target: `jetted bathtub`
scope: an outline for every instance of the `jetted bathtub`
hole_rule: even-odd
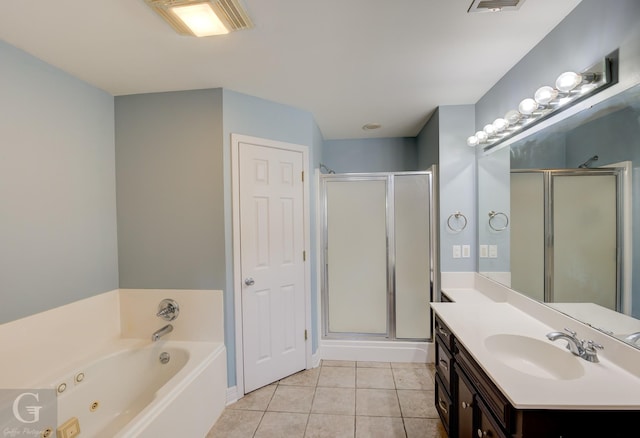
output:
[[[80,429],[80,436],[113,438],[164,437],[204,437],[224,408],[226,400],[226,352],[224,344],[211,342],[161,341],[151,343],[137,339],[123,339],[107,347],[100,357],[93,356],[85,365],[77,366],[59,378],[50,380],[47,386],[57,388],[58,421],[60,426],[69,421],[72,426],[76,419]]]

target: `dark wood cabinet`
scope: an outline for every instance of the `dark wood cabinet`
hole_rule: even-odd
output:
[[[436,315],[435,319],[436,335],[436,353],[435,402],[437,410],[450,438],[470,438],[474,437],[507,438],[570,438],[604,436],[611,438],[625,438],[631,435],[626,431],[635,430],[640,422],[640,409],[620,411],[608,410],[573,410],[515,409],[506,397],[486,374],[462,344],[458,342],[449,327]]]

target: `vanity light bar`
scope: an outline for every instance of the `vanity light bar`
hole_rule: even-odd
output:
[[[546,85],[539,88],[535,93],[533,98],[525,98],[519,104],[517,110],[510,110],[502,117],[487,125],[481,130],[467,138],[467,145],[471,147],[482,145],[487,151],[511,137],[595,94],[618,82],[618,49],[599,62],[580,73],[572,72],[564,72],[557,79],[554,87]]]

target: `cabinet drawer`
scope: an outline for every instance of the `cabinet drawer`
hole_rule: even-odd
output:
[[[440,318],[436,314],[434,326],[436,335],[440,337],[443,341],[445,345],[450,352],[454,352],[453,336],[451,330],[444,324]]]
[[[435,365],[437,373],[441,376],[443,383],[446,387],[449,394],[451,394],[451,386],[453,371],[452,367],[453,363],[452,360],[452,356],[447,348],[443,343],[444,341],[437,337],[436,340],[436,354],[435,358],[436,362]]]
[[[490,380],[470,355],[460,344],[456,345],[457,352],[455,356],[456,365],[461,368],[466,376],[484,401],[489,410],[499,422],[501,427],[510,432],[513,422],[513,415],[514,411],[508,400],[495,385]]]
[[[452,405],[451,398],[448,393],[441,379],[439,374],[436,374],[435,379],[435,406],[438,412],[442,422],[448,435],[450,435],[450,420],[453,406]]]

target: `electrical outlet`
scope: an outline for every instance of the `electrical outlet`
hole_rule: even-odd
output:
[[[489,245],[489,258],[497,258],[498,256],[498,249],[497,245]]]
[[[454,259],[461,258],[461,246],[459,245],[453,245],[452,250],[452,256]]]
[[[479,248],[479,257],[482,258],[488,258],[488,245],[480,245]]]
[[[463,245],[462,248],[462,257],[465,258],[470,258],[470,245]]]

